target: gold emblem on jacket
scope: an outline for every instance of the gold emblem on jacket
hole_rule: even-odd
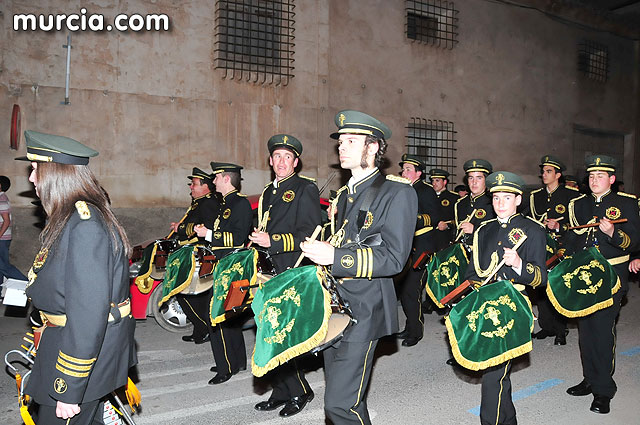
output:
[[[450,205],[450,201],[448,199],[444,199],[441,201],[441,205],[445,207],[449,206]]]
[[[292,190],[287,190],[283,195],[282,197],[283,201],[287,202],[291,202],[295,197],[295,192]]]
[[[223,213],[223,219],[228,219],[231,215],[231,211],[228,207]]]
[[[369,210],[366,215],[365,220],[363,225],[363,229],[367,229],[372,225],[373,221],[373,216],[371,212]]]
[[[344,255],[341,259],[341,265],[345,268],[351,268],[354,264],[354,260],[353,256],[349,255]]]
[[[566,207],[564,205],[560,204],[559,204],[555,206],[555,211],[559,214],[564,214],[566,211]]]
[[[621,210],[616,207],[609,207],[608,209],[607,207],[605,214],[607,219],[614,220],[619,219],[621,216]]]
[[[522,238],[525,234],[523,230],[519,228],[514,228],[509,232],[508,237],[510,242],[514,245]]]
[[[485,218],[487,214],[485,210],[483,209],[477,209],[475,216],[477,219],[481,219]]]
[[[65,393],[67,389],[67,385],[64,379],[60,378],[56,378],[54,382],[54,389],[56,393],[61,394]]]

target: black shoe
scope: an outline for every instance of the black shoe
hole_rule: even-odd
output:
[[[311,390],[309,393],[299,396],[294,397],[286,402],[285,406],[279,413],[280,416],[285,417],[293,416],[303,410],[306,405],[307,404],[312,401],[314,397],[314,394]]]
[[[182,340],[185,342],[193,342],[195,339],[194,335],[184,335],[186,336],[182,336]]]
[[[602,414],[606,414],[610,412],[610,398],[605,396],[595,395],[594,393],[594,399],[590,407],[590,411]]]
[[[254,407],[256,410],[261,411],[271,411],[276,409],[281,406],[286,404],[288,400],[278,400],[268,399],[268,400],[257,403]]]
[[[431,303],[427,304],[426,302],[423,302],[422,306],[422,310],[424,314],[432,314],[435,309],[435,306]]]
[[[416,345],[422,338],[423,337],[418,338],[414,337],[410,337],[405,339],[402,341],[402,346],[410,347]]]
[[[543,330],[533,334],[533,338],[534,337],[537,339],[544,339],[551,336],[554,336],[555,334],[549,331],[543,329]]]
[[[554,345],[566,345],[566,337],[563,333],[562,335],[556,335],[554,341]]]
[[[202,344],[210,341],[210,336],[209,334],[205,334],[202,338],[198,338],[194,339],[194,343],[197,344]]]
[[[210,380],[208,382],[209,385],[214,385],[223,383],[227,381],[231,378],[233,374],[222,374],[218,373]]]
[[[575,396],[584,396],[588,395],[592,393],[591,387],[587,382],[583,380],[581,383],[575,386],[569,388],[565,391],[570,395]]]
[[[457,366],[458,364],[454,357],[450,358],[446,361],[446,364],[452,366]]]
[[[217,372],[217,366],[213,365],[210,369],[211,372]],[[239,368],[239,371],[245,371],[247,367],[246,368],[246,365]]]
[[[408,329],[407,331],[406,329],[396,334],[396,337],[399,339],[404,339],[408,337],[409,335]]]

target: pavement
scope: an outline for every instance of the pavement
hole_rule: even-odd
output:
[[[303,361],[315,398],[300,414],[287,419],[278,417],[278,410],[271,412],[259,412],[253,409],[254,404],[267,398],[271,390],[266,379],[253,378],[249,370],[239,373],[223,384],[211,386],[206,383],[213,375],[208,369],[214,364],[209,344],[198,345],[182,342],[179,333],[168,333],[149,318],[137,323],[136,337],[139,353],[139,366],[132,371],[142,395],[142,409],[133,417],[138,425],[177,425],[224,424],[265,425],[328,424],[323,411],[324,381],[321,357],[307,356]],[[566,394],[566,389],[580,382],[582,378],[576,325],[570,321],[566,346],[553,346],[553,338],[533,341],[533,352],[516,359],[511,376],[519,425],[623,425],[640,424],[640,295],[638,283],[632,283],[627,302],[619,316],[615,380],[619,390],[612,402],[610,414],[601,415],[588,411],[593,397],[573,397]],[[394,338],[385,338],[378,346],[368,397],[368,405],[373,424],[385,425],[426,424],[479,424],[480,374],[449,366],[444,363],[450,356],[445,328],[436,314],[425,315],[425,336],[415,347],[404,347]],[[13,317],[2,307],[0,311],[0,352],[18,347],[23,334],[28,328],[24,317]],[[0,425],[20,425],[15,385],[7,372],[0,380]],[[254,346],[254,332],[250,329],[244,332],[249,356]],[[399,308],[401,322],[405,318]]]

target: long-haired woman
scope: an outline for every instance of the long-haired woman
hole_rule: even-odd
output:
[[[29,179],[34,185],[47,215],[47,223],[40,236],[41,246],[29,274],[27,294],[41,314],[46,329],[42,334],[35,361],[25,392],[33,397],[36,404],[34,411],[39,425],[75,425],[92,424],[94,417],[101,424],[102,412],[97,412],[100,401],[111,392],[127,384],[128,370],[137,362],[133,337],[135,322],[130,313],[130,297],[128,277],[128,258],[131,248],[123,228],[113,214],[107,195],[88,166],[89,159],[99,153],[72,139],[27,130],[25,134],[27,145],[27,157],[22,159],[30,161],[33,168]]]

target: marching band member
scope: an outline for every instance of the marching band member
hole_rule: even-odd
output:
[[[191,205],[183,217],[179,222],[172,222],[170,226],[172,232],[181,242],[190,243],[201,242],[205,240],[196,234],[195,226],[205,223],[213,223],[219,212],[220,206],[218,199],[216,198],[212,176],[198,168],[194,167],[191,175],[187,177],[191,180],[189,186],[192,199]],[[208,291],[201,294],[193,295],[176,294],[176,298],[185,314],[194,327],[192,334],[183,336],[182,340],[186,342],[194,342],[198,344],[202,344],[210,340],[208,327],[209,307],[211,295]]]
[[[495,217],[491,203],[491,198],[486,191],[486,176],[492,172],[492,165],[488,161],[481,159],[472,159],[465,162],[463,166],[471,193],[466,196],[462,197],[456,202],[454,210],[455,214],[455,224],[458,232],[462,232],[461,239],[467,246],[471,243],[473,233],[481,223]]]
[[[404,281],[399,283],[398,293],[403,310],[406,316],[406,322],[404,330],[397,335],[403,339],[402,345],[409,347],[416,345],[423,338],[423,327],[422,295],[423,283],[421,279],[423,270],[416,270],[411,267],[414,261],[422,254],[427,251],[431,253],[435,252],[437,248],[435,225],[440,221],[438,198],[432,186],[423,179],[426,167],[421,158],[410,154],[404,154],[399,164],[402,168],[402,177],[408,179],[415,190],[418,198],[418,211],[416,229],[414,234],[412,254],[409,261],[409,268],[405,276]]]
[[[610,401],[614,396],[617,389],[613,376],[615,363],[616,320],[620,310],[622,299],[628,290],[628,264],[631,252],[637,247],[640,240],[640,222],[637,199],[633,196],[621,192],[613,193],[611,187],[616,179],[616,159],[603,155],[592,155],[586,159],[586,170],[589,174],[590,195],[583,195],[571,201],[569,205],[569,215],[571,227],[599,221],[598,227],[571,230],[567,234],[567,247],[571,253],[594,245],[613,267],[621,282],[621,288],[613,296],[613,305],[578,319],[579,344],[584,380],[577,385],[567,389],[567,393],[574,396],[585,396],[593,393],[594,398],[589,410],[598,413],[605,414],[610,412]],[[625,223],[614,224],[610,220],[627,219]]]
[[[545,283],[547,274],[545,260],[546,237],[543,228],[536,222],[517,213],[517,207],[521,204],[524,182],[521,177],[509,172],[501,171],[490,174],[487,179],[492,197],[492,205],[497,218],[486,221],[480,225],[474,234],[473,253],[465,278],[474,283],[480,283],[490,276],[495,276],[493,281],[506,279],[516,283],[537,287]],[[513,425],[517,424],[515,408],[511,398],[511,384],[510,379],[511,359],[501,364],[485,369],[482,378],[482,390],[480,414],[480,420],[483,425],[494,425],[498,424]],[[512,248],[523,235],[527,237],[517,251]],[[505,259],[503,267],[494,271],[501,259]]]
[[[529,215],[537,221],[541,222],[546,228],[547,233],[558,242],[565,233],[568,226],[568,205],[571,199],[581,196],[576,189],[560,184],[560,180],[566,168],[562,161],[551,155],[546,155],[541,158],[540,169],[544,186],[531,192],[529,205],[530,209]],[[541,330],[534,335],[536,339],[543,339],[550,336],[555,336],[554,345],[566,345],[567,319],[556,311],[543,291],[537,291],[538,320]]]
[[[442,169],[431,169],[429,173],[430,177],[431,183],[436,193],[440,207],[440,220],[437,224],[436,241],[437,239],[437,250],[439,251],[449,246],[456,234],[452,230],[455,217],[454,207],[459,198],[458,194],[447,189],[447,185],[449,181],[449,172]]]
[[[251,206],[245,195],[240,194],[241,171],[242,167],[234,164],[226,163],[211,162],[214,177],[213,182],[217,192],[222,195],[222,202],[218,216],[211,224],[207,223],[211,228],[201,225],[195,225],[196,234],[207,241],[219,259],[232,252],[233,248],[241,247],[245,244],[251,231],[252,221],[252,211]],[[233,375],[246,368],[246,350],[242,330],[245,315],[240,315],[228,319],[214,327],[208,319],[211,348],[216,364],[210,371],[218,373],[208,383],[212,385],[218,384],[228,381]]]
[[[350,305],[356,323],[345,330],[342,340],[324,351],[326,389],[325,394],[325,413],[335,425],[371,423],[366,402],[366,393],[372,369],[374,352],[379,338],[398,332],[397,300],[391,276],[402,271],[410,252],[417,215],[417,197],[408,180],[393,176],[384,177],[379,169],[391,132],[385,124],[362,112],[346,110],[337,114],[334,120],[339,130],[331,136],[338,139],[340,167],[351,171],[352,178],[339,190],[335,202],[338,211],[332,218],[331,226],[332,232],[331,243],[307,240],[301,247],[306,256],[318,265],[331,265],[332,275],[339,279],[338,292]]]
[[[289,268],[293,267],[300,253],[299,244],[314,231],[315,227],[321,224],[321,212],[319,200],[319,192],[314,180],[300,175],[295,172],[303,148],[301,142],[291,135],[279,134],[270,138],[267,144],[270,155],[269,161],[275,174],[275,180],[266,185],[260,198],[258,215],[259,225],[249,237],[254,244],[268,249],[278,274]],[[284,405],[279,414],[285,418],[297,414],[313,399],[314,395],[302,371],[297,367],[295,358],[271,372],[273,391],[269,399],[255,405],[255,409],[261,411],[270,411]]]
[[[46,328],[42,335],[33,367],[25,392],[36,401],[36,423],[50,425],[61,424],[84,425],[102,421],[103,412],[98,410],[101,399],[116,389],[127,384],[129,368],[137,362],[134,341],[135,322],[130,313],[128,256],[131,248],[124,230],[113,214],[106,193],[88,167],[89,158],[99,153],[72,139],[28,130],[25,134],[27,145],[27,157],[33,168],[30,178],[49,218],[40,236],[41,247],[29,273],[29,285],[26,292],[36,308],[40,309]]]

